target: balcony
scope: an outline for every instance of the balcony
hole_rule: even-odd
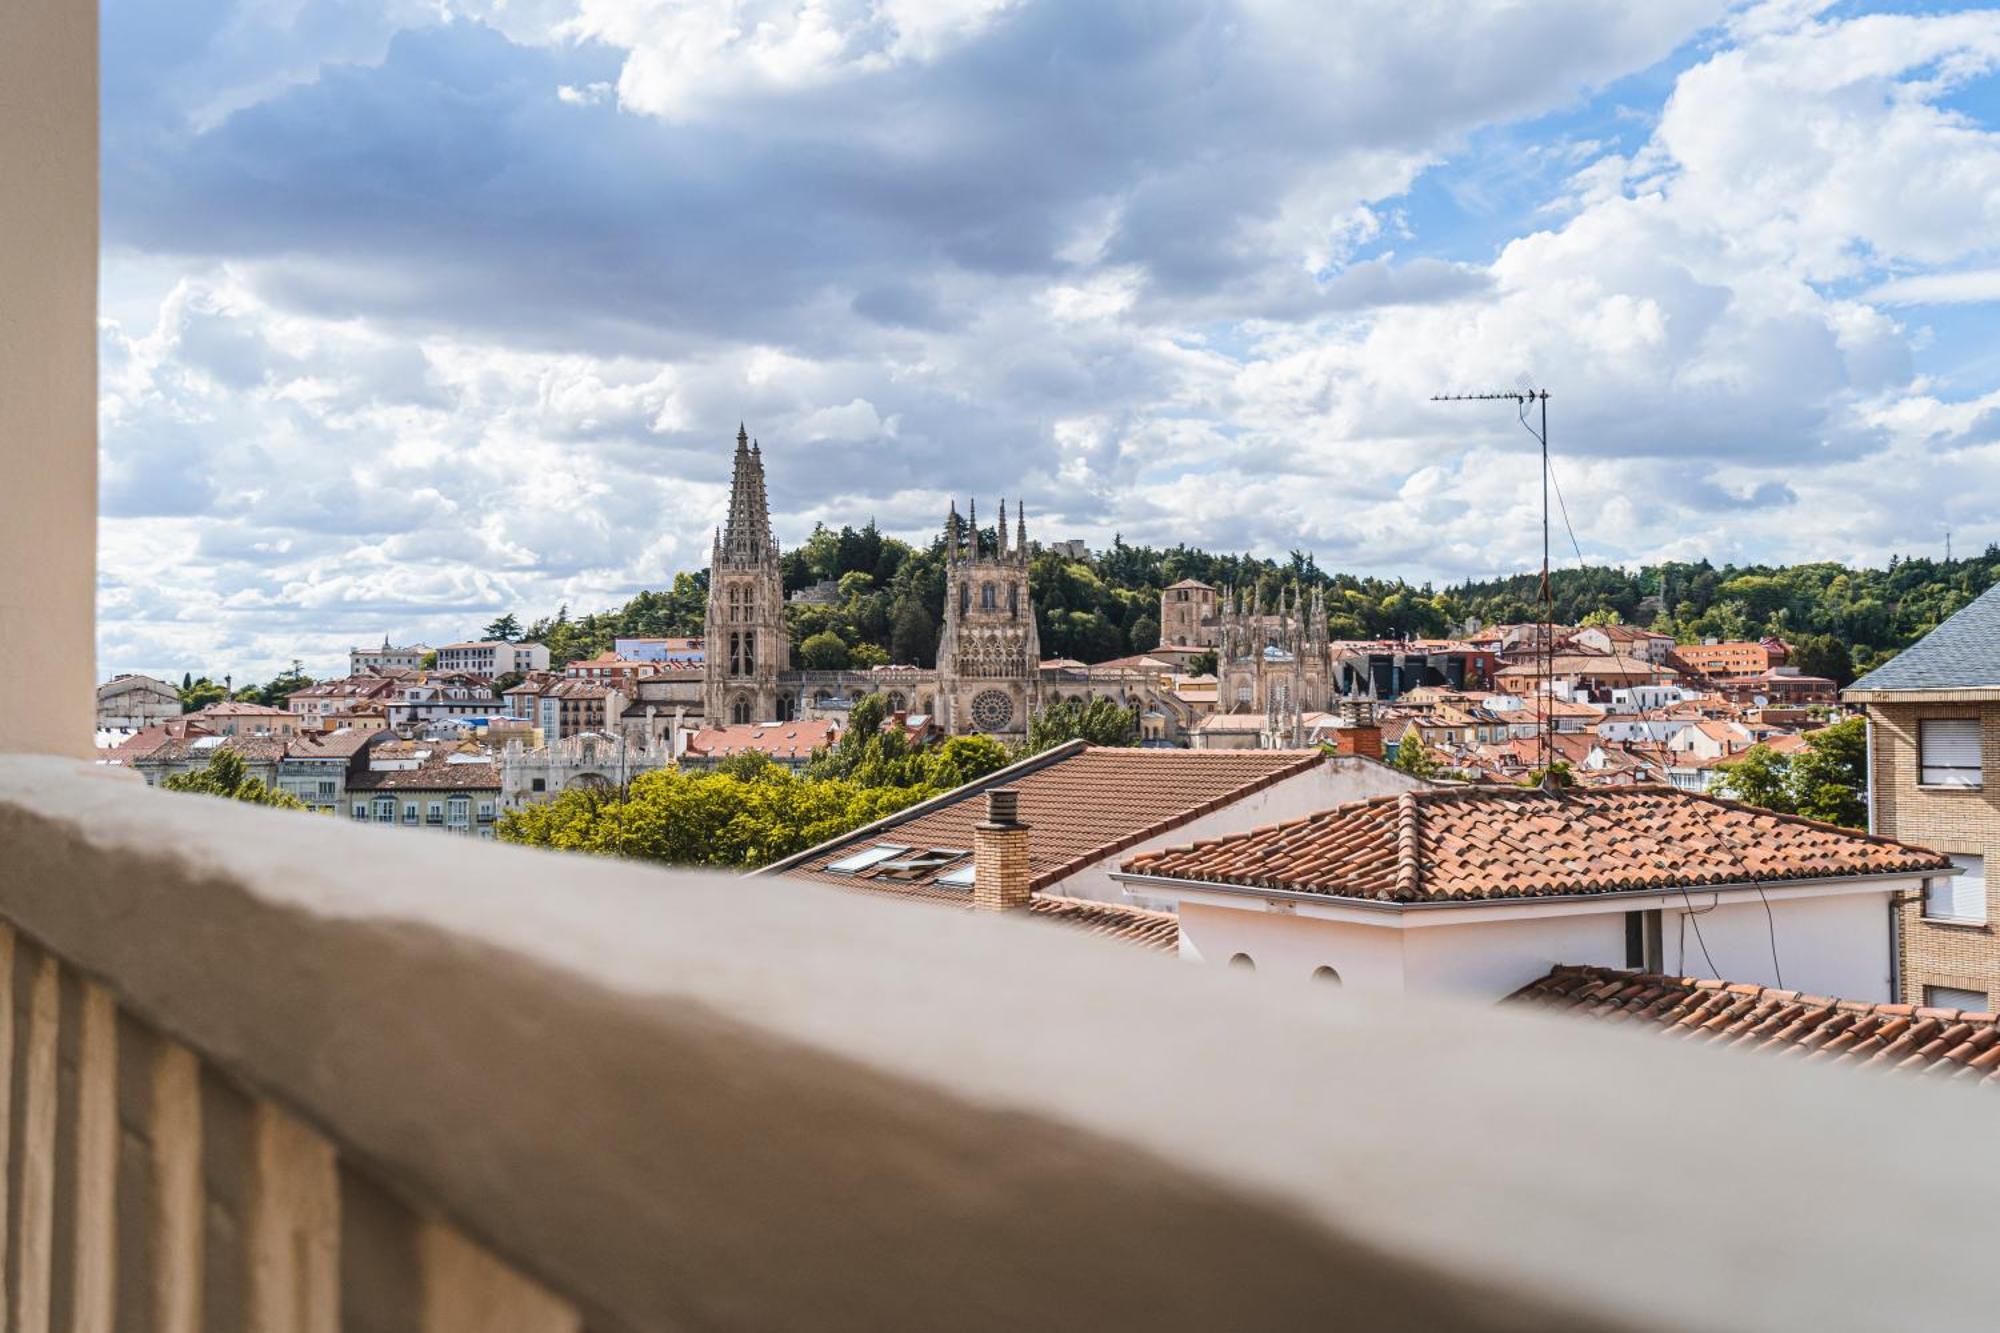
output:
[[[91,765],[95,210],[95,6],[78,0],[15,0],[0,18],[0,451],[0,673],[36,688],[0,690],[0,1299],[7,1329],[169,1333],[626,1333],[655,1329],[1742,1329],[1987,1328],[2000,1293],[1983,1228],[2000,1180],[1987,1095],[1640,1039],[1550,1018],[1411,1004],[1376,1010],[1311,983],[1185,967],[1027,921],[514,849],[160,792]]]

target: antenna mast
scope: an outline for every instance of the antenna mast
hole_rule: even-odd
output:
[[[1521,425],[1537,439],[1540,448],[1542,561],[1540,583],[1540,607],[1541,613],[1539,655],[1543,666],[1541,724],[1538,730],[1538,758],[1544,787],[1550,785],[1555,751],[1553,739],[1553,597],[1551,577],[1549,492],[1550,484],[1547,420],[1547,402],[1550,395],[1546,389],[1524,388],[1511,391],[1432,395],[1431,402],[1510,401],[1516,404]],[[1539,409],[1539,426],[1529,423],[1530,412]]]

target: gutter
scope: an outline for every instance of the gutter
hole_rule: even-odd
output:
[[[1959,868],[1944,870],[1879,872],[1872,874],[1674,886],[1657,889],[1613,889],[1581,894],[1499,896],[1483,898],[1396,902],[1293,889],[1269,888],[1115,871],[1109,877],[1122,884],[1335,906],[1353,907],[1395,914],[1444,909],[1477,909],[1483,906],[1517,906],[1618,901],[1682,900],[1683,895],[1760,892],[1768,889],[1895,881],[1960,874]]]

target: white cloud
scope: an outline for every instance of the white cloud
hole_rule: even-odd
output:
[[[2000,269],[1983,268],[1915,275],[1890,280],[1871,287],[1863,299],[1874,304],[1892,306],[1984,303],[2000,300]]]

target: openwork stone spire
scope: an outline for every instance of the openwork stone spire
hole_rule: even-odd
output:
[[[776,547],[770,521],[761,451],[752,444],[744,427],[739,425],[733,469],[730,509],[721,544],[724,555],[732,561],[746,564],[758,562],[775,553]]]

